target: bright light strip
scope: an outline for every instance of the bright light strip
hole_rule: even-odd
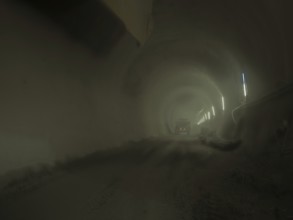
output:
[[[216,116],[215,109],[213,105],[212,108],[213,116]]]
[[[208,120],[212,119],[211,118],[211,114],[212,113],[208,112]]]
[[[201,124],[204,123],[204,118],[203,118],[196,124],[199,125]]]
[[[245,75],[246,74],[242,73],[243,87],[244,94],[245,98],[247,95],[247,91],[246,84]]]
[[[206,121],[204,116],[203,118],[202,116],[201,120],[196,124],[198,125],[202,124]]]
[[[224,112],[225,110],[225,100],[223,96],[222,97],[222,108]]]

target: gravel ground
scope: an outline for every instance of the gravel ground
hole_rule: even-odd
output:
[[[222,219],[226,220],[249,219],[284,220],[293,218],[292,170],[289,164],[291,160],[283,158],[275,153],[247,158],[237,149],[229,152],[225,151],[220,151],[212,147],[202,145],[200,142],[191,140],[143,140],[129,145],[116,151],[112,151],[95,154],[80,160],[76,160],[63,165],[54,170],[46,169],[45,173],[32,174],[28,177],[9,185],[1,191],[0,198],[0,219],[11,220],[53,220],[76,219],[89,220],[93,219],[114,220],[141,220],[145,219],[154,220],[211,220]]]

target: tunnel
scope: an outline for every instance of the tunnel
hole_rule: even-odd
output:
[[[40,1],[32,0],[0,0],[0,52],[1,56],[0,75],[0,218],[9,220],[24,219],[228,219],[293,219],[292,204],[293,186],[292,171],[293,148],[292,129],[293,96],[292,55],[293,44],[292,13],[293,2],[286,0],[207,0],[203,1],[195,0],[51,0]]]

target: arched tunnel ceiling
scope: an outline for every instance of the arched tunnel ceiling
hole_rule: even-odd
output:
[[[285,1],[232,1],[228,0],[222,1],[197,1],[185,0],[181,1],[171,0],[156,0],[153,7],[154,27],[153,33],[130,68],[125,80],[125,89],[132,96],[138,98],[144,112],[147,123],[151,124],[154,120],[156,124],[161,118],[162,106],[166,106],[171,96],[178,97],[172,93],[181,89],[195,88],[186,92],[193,96],[199,91],[207,96],[201,100],[212,100],[209,105],[221,105],[221,96],[225,97],[226,104],[229,111],[241,104],[243,97],[241,76],[243,72],[247,75],[249,100],[255,100],[274,88],[284,85],[289,77],[287,64],[289,53],[286,45],[290,40],[287,36],[283,12]],[[194,74],[195,78],[190,80],[189,76]],[[207,85],[212,84],[214,88]],[[198,109],[205,107],[201,105]],[[197,77],[202,75],[206,77]],[[187,85],[184,81],[188,81]]]
[[[277,81],[284,81],[287,73],[285,62],[287,49],[284,45],[285,39],[284,24],[281,14],[284,6],[276,1],[238,1],[237,3],[233,1],[186,1],[171,1],[157,0],[154,5],[154,9],[155,28],[151,39],[148,43],[145,50],[150,50],[150,56],[156,56],[162,59],[169,55],[170,49],[176,50],[178,57],[183,59],[190,56],[190,52],[197,55],[201,60],[205,58],[209,65],[206,66],[212,66],[216,61],[218,65],[225,65],[231,69],[231,63],[227,59],[229,54],[231,58],[238,61],[237,65],[241,71],[249,70],[255,75],[263,74],[270,78],[275,74],[282,75]],[[268,79],[267,86],[275,86],[269,83],[278,83]],[[168,55],[159,55],[157,50],[161,50]],[[202,62],[195,57],[194,56],[194,62]],[[149,49],[149,47],[154,47],[155,43],[159,47]]]
[[[195,109],[210,108],[212,104],[219,109],[221,102],[221,98],[225,96],[225,104],[229,111],[239,105],[243,97],[241,74],[246,73],[248,85],[248,100],[253,100],[258,98],[266,92],[283,85],[291,79],[290,72],[292,68],[289,61],[292,56],[289,48],[293,31],[289,28],[290,22],[290,5],[289,1],[265,0],[257,0],[239,1],[225,0],[221,1],[213,0],[200,1],[194,0],[166,0],[114,1],[110,0],[98,1],[93,0],[81,1],[69,1],[63,0],[61,5],[54,1],[45,1],[43,5],[34,0],[22,0],[41,10],[72,32],[74,36],[89,47],[94,48],[96,52],[114,47],[124,31],[124,27],[144,45],[138,50],[138,54],[128,69],[123,79],[123,91],[136,103],[141,112],[141,116],[152,129],[162,130],[158,124],[164,124],[162,113],[169,115],[164,109],[170,106],[177,108],[175,104],[179,96],[191,96],[198,100],[199,106]],[[155,20],[152,35],[148,38],[151,27],[151,20]],[[112,10],[106,9],[104,3]]]

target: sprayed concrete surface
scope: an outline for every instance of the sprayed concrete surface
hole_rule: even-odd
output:
[[[244,157],[244,153],[240,149],[229,152],[224,152],[205,146],[194,140],[146,140],[130,143],[120,150],[100,152],[79,160],[69,162],[60,166],[51,174],[51,178],[41,184],[32,184],[30,178],[25,181],[9,186],[2,190],[0,200],[0,219],[15,220],[35,219],[49,220],[80,219],[89,220],[94,219],[113,220],[148,219],[152,220],[207,219],[292,219],[293,215],[290,205],[292,201],[292,183],[282,161],[278,159],[276,152],[264,154],[260,157]]]

